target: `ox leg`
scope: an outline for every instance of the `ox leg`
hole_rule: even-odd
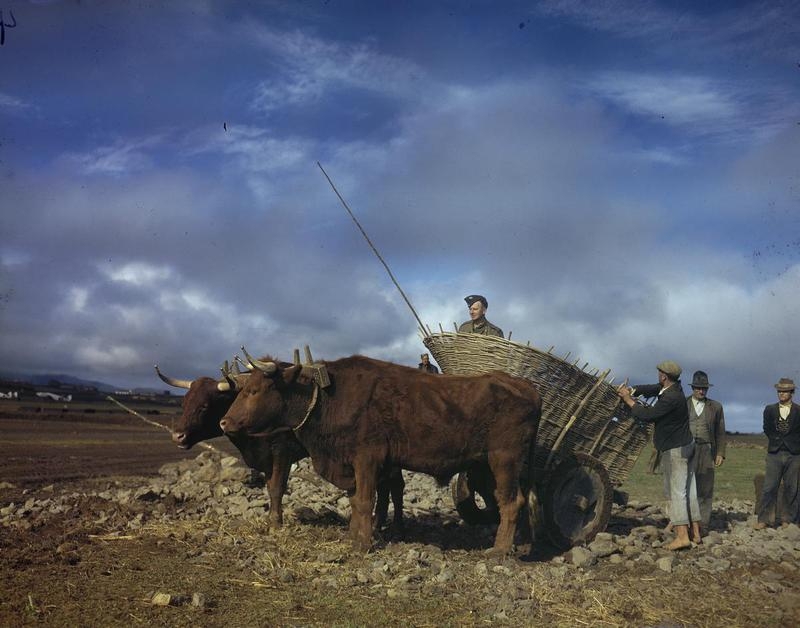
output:
[[[289,474],[291,466],[291,459],[284,451],[275,451],[274,453],[271,474],[267,481],[267,489],[270,501],[270,509],[269,520],[271,525],[277,527],[281,527],[283,523],[282,499],[287,487]]]
[[[362,551],[368,551],[372,545],[372,517],[378,480],[379,465],[374,460],[354,460],[355,490],[350,499],[351,509],[350,535],[356,548]]]
[[[525,503],[525,499],[519,487],[519,481],[520,465],[516,463],[514,458],[505,456],[495,456],[495,460],[491,454],[489,462],[496,482],[495,495],[499,507],[500,520],[492,553],[504,555],[510,553],[512,549],[519,513]]]
[[[403,507],[403,499],[405,484],[401,469],[398,467],[390,469],[389,478],[390,488],[394,512],[393,525],[393,530],[396,535],[403,536],[404,532]]]
[[[375,508],[374,525],[375,531],[380,531],[384,526],[388,517],[388,510],[390,491],[390,481],[388,477],[382,474],[377,483],[377,499]]]
[[[379,531],[385,526],[388,516],[388,508],[390,495],[394,513],[392,525],[392,535],[402,537],[404,532],[403,511],[403,496],[405,484],[401,468],[392,468],[387,471],[382,472],[378,480],[377,491],[377,500],[375,510],[374,527],[375,531]]]

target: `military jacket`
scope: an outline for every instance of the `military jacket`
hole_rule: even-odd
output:
[[[482,322],[476,323],[471,320],[465,322],[460,325],[458,332],[463,333],[475,333],[490,336],[495,336],[504,338],[503,331],[498,327],[494,325],[484,318]]]

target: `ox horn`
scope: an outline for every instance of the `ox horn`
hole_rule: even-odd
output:
[[[227,392],[236,387],[235,381],[231,379],[229,372],[222,368],[220,370],[222,374],[226,381],[217,381],[217,390],[221,392]]]
[[[304,350],[305,352],[306,364],[313,364],[313,360],[309,345],[305,345]]]
[[[300,354],[299,349],[295,348],[294,350],[293,359],[293,363],[296,367],[300,365]]]
[[[159,378],[166,383],[171,386],[179,388],[189,389],[194,381],[192,380],[177,379],[165,376],[160,370],[157,364],[154,367]]]
[[[234,358],[234,364],[236,364],[238,370],[238,365],[241,364],[248,372],[252,371],[253,367],[251,363],[246,363],[240,356],[236,355]]]
[[[218,391],[223,392],[231,391],[231,387],[235,389],[236,385],[231,372],[229,363],[226,359],[220,369],[222,375],[225,381],[218,381],[217,386]]]
[[[249,355],[244,346],[242,346],[241,349],[249,363],[253,365],[253,367],[258,369],[262,371],[267,374],[272,374],[277,370],[277,366],[275,362],[269,362],[258,360]]]

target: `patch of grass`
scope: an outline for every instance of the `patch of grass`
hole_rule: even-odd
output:
[[[739,499],[755,501],[755,492],[753,480],[755,475],[764,473],[766,440],[763,436],[749,435],[728,435],[726,458],[722,466],[716,469],[714,498],[721,500]],[[650,474],[647,469],[653,447],[648,446],[643,451],[621,489],[629,493],[631,499],[656,503],[663,501],[663,476],[659,474]]]

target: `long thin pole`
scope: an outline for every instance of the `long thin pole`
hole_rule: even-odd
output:
[[[107,395],[106,399],[112,402],[129,413],[139,418],[152,426],[161,428],[167,431],[172,431],[168,427],[160,423],[148,419],[120,402],[111,395]],[[222,453],[222,452],[209,443],[201,442],[198,445],[217,453]]]
[[[398,290],[411,311],[423,332],[427,335],[426,328],[406,295],[395,278],[387,263],[386,263],[345,201],[324,169],[318,160],[317,164],[345,209],[369,245],[384,267],[395,286]]]

